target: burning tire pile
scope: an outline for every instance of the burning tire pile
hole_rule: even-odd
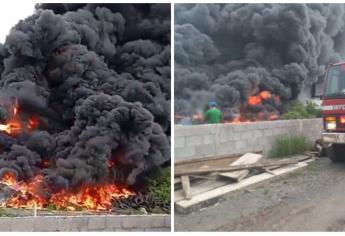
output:
[[[9,207],[30,208],[34,207],[43,208],[52,205],[58,209],[74,210],[78,209],[99,210],[113,210],[113,203],[123,199],[131,199],[138,204],[144,197],[134,197],[146,188],[145,178],[154,170],[164,165],[170,165],[170,4],[40,4],[33,15],[21,21],[12,28],[4,44],[0,46],[1,63],[0,98],[0,181],[0,205]]]

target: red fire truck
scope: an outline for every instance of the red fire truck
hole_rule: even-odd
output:
[[[322,133],[322,140],[326,148],[326,152],[330,159],[334,162],[345,161],[345,61],[340,63],[332,64],[328,66],[325,80],[323,90],[322,101],[323,117],[324,129]]]

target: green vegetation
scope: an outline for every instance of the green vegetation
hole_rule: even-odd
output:
[[[269,157],[274,158],[285,157],[303,153],[303,152],[311,149],[312,148],[312,144],[304,136],[300,135],[286,135],[278,138],[277,138],[273,144],[272,148],[269,153]]]
[[[309,101],[305,104],[299,101],[294,101],[289,105],[287,113],[286,113],[280,118],[286,120],[292,119],[296,119],[313,118],[318,118],[322,116],[322,112],[321,108],[317,107],[319,106],[313,102]]]
[[[163,204],[169,204],[170,206],[171,196],[171,168],[169,167],[163,169],[159,171],[153,179],[150,187],[150,191],[155,199],[159,202]]]
[[[11,217],[14,215],[12,214],[8,212],[7,212],[5,208],[0,207],[0,217]]]

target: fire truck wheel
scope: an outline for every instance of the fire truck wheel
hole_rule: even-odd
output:
[[[326,151],[329,158],[334,162],[340,162],[345,161],[345,145],[334,144],[329,147],[326,148]]]

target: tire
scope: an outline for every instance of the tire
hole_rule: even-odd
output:
[[[331,146],[326,148],[327,155],[332,161],[332,162],[336,163],[345,161],[345,145],[337,144],[332,144]]]

